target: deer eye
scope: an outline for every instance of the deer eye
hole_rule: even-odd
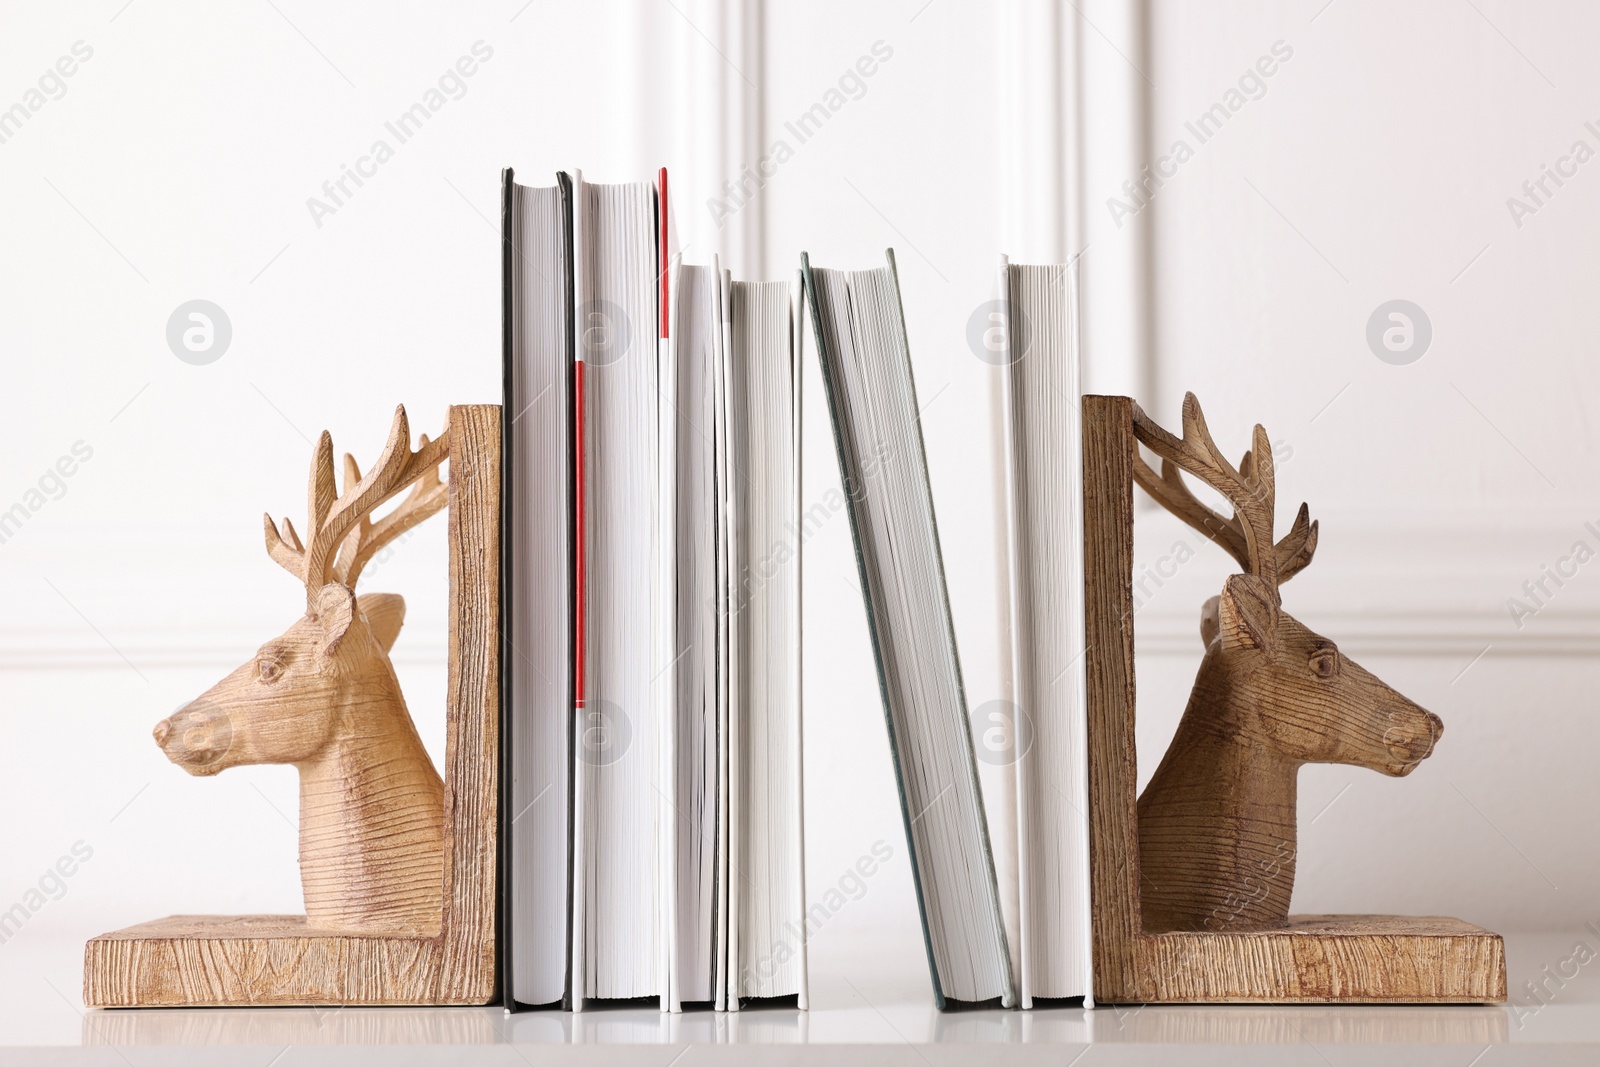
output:
[[[271,684],[277,681],[283,672],[283,665],[281,656],[274,652],[261,654],[257,660],[259,680],[264,683]]]
[[[1339,654],[1335,648],[1322,648],[1313,653],[1310,659],[1311,670],[1317,677],[1325,679],[1334,677],[1339,671]]]

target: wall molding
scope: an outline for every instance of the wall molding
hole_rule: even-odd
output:
[[[765,278],[766,198],[758,195],[744,207],[715,222],[706,206],[708,198],[722,199],[724,182],[738,184],[746,166],[754,168],[762,158],[766,85],[763,60],[765,23],[762,5],[729,0],[677,0],[682,18],[674,42],[674,70],[680,102],[673,130],[673,158],[678,162],[671,211],[686,261],[708,263],[713,254],[740,279]]]
[[[1019,262],[1065,262],[1081,244],[1072,241],[1081,235],[1081,212],[1072,167],[1078,153],[1079,124],[1075,116],[1082,94],[1077,78],[1075,21],[1054,0],[1024,0],[995,7],[999,23],[996,63],[1000,77],[998,127],[1000,146],[1000,249]]]
[[[1600,656],[1600,612],[1542,615],[1519,632],[1504,613],[1480,612],[1472,616],[1445,609],[1386,614],[1298,610],[1290,597],[1285,607],[1312,628],[1332,638],[1357,659],[1376,656],[1459,660],[1464,668],[1474,657],[1558,659]],[[115,651],[92,634],[0,632],[0,674],[78,670],[128,671],[131,665],[142,672],[206,667],[222,673],[243,663],[261,642],[263,631],[219,631],[199,627],[133,643],[118,641]],[[1138,652],[1160,657],[1190,658],[1199,653],[1198,620],[1201,601],[1182,609],[1146,610],[1136,619]],[[397,652],[392,659],[398,669],[440,667],[446,662],[443,632],[418,636],[413,649]]]
[[[1501,514],[1359,516],[1334,512],[1318,514],[1324,534],[1315,563],[1284,589],[1285,607],[1304,623],[1334,639],[1355,656],[1390,655],[1458,660],[1463,666],[1474,657],[1600,657],[1600,557],[1585,565],[1558,589],[1546,578],[1551,595],[1519,628],[1506,605],[1530,581],[1539,581],[1584,532],[1580,521],[1542,515],[1509,527]],[[91,629],[41,585],[37,576],[67,573],[68,559],[81,564],[84,554],[69,542],[38,548],[0,581],[0,599],[21,604],[34,597],[53,605],[48,624],[0,624],[0,673],[50,669],[129,669],[123,655],[138,668],[234,667],[284,624],[285,602],[275,573],[250,554],[253,577],[245,599],[260,606],[250,617],[218,620],[201,611],[190,620],[182,605],[207,603],[216,596],[208,578],[240,565],[233,557],[182,562],[153,560],[134,583],[100,584],[115,594],[88,599],[80,590],[94,586],[94,574],[63,589],[95,624]],[[1155,656],[1192,656],[1197,652],[1199,609],[1233,567],[1225,555],[1169,515],[1142,511],[1135,525],[1136,578],[1184,541],[1193,558],[1150,580],[1135,622],[1139,650]],[[446,637],[428,596],[416,596],[415,611],[397,649],[398,666],[441,664]],[[397,561],[387,583],[404,592],[436,580],[428,557]],[[833,598],[835,578],[814,570],[807,575],[813,597]],[[820,619],[822,605],[812,601],[807,612]],[[166,605],[159,618],[151,616],[152,604]]]
[[[1560,657],[1600,655],[1600,559],[1583,566],[1560,563],[1582,533],[1582,523],[1549,514],[1510,524],[1499,514],[1378,515],[1312,511],[1322,525],[1315,562],[1283,590],[1284,607],[1297,618],[1359,656],[1373,653],[1469,659],[1480,654]],[[1156,654],[1191,653],[1196,650],[1199,607],[1219,590],[1221,578],[1234,569],[1231,559],[1171,516],[1154,508],[1140,512],[1135,524],[1136,602],[1142,597],[1137,633],[1141,648]],[[1513,597],[1534,611],[1517,618],[1509,608]],[[1590,549],[1600,552],[1600,536],[1585,534]],[[1558,581],[1549,568],[1563,565],[1570,575]],[[1187,562],[1178,563],[1178,544],[1187,545]]]
[[[1472,614],[1446,609],[1425,609],[1406,612],[1306,611],[1296,608],[1291,595],[1285,595],[1285,609],[1313,629],[1335,640],[1341,648],[1358,659],[1375,655],[1420,658],[1460,659],[1464,668],[1474,657],[1558,658],[1600,657],[1600,612],[1542,614],[1519,631],[1505,612],[1480,611]],[[1135,624],[1138,650],[1157,656],[1197,656],[1199,652],[1199,602],[1189,612],[1170,610],[1141,612]]]
[[[249,660],[264,641],[283,630],[281,618],[276,626],[251,627],[234,623],[223,627],[195,625],[139,633],[135,639],[125,638],[114,627],[106,637],[107,630],[0,627],[0,674],[72,670],[153,671],[206,667],[220,675]],[[391,660],[398,668],[443,666],[447,663],[447,635],[443,627],[416,627],[408,625]]]

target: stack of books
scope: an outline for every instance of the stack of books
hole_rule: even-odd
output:
[[[506,518],[504,747],[508,788],[502,823],[503,984],[508,1008],[646,999],[671,1012],[696,1004],[734,1011],[756,1000],[807,1006],[807,914],[803,868],[799,372],[805,323],[814,333],[847,501],[937,1003],[1020,1006],[1089,994],[1078,376],[1073,274],[1064,267],[1001,265],[1000,367],[1012,654],[1006,681],[1013,711],[1000,751],[969,717],[942,562],[895,263],[864,272],[813,268],[805,257],[793,281],[737,282],[717,264],[686,265],[672,251],[665,170],[652,182],[600,186],[563,172],[550,187],[523,186],[505,171],[503,209]],[[1006,786],[986,800],[977,770],[974,731]],[[1016,815],[991,826],[991,808]]]
[[[506,744],[510,787],[504,901],[507,926],[505,989],[513,1007],[649,998],[674,1011],[691,1002],[735,1009],[752,999],[806,1001],[804,915],[801,767],[800,557],[792,536],[799,516],[798,282],[737,282],[717,266],[688,266],[670,255],[665,182],[600,185],[562,173],[551,187],[520,186],[509,169],[504,176],[503,227],[508,508]]]

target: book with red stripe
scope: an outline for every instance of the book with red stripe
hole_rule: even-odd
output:
[[[663,933],[664,891],[660,778],[665,741],[655,677],[659,669],[658,513],[660,444],[655,428],[659,395],[659,193],[651,183],[597,184],[574,180],[575,378],[581,385],[577,437],[580,581],[577,592],[581,658],[574,665],[582,680],[575,711],[572,900],[572,1002],[575,1010],[591,999],[659,998],[665,1008],[667,945]]]
[[[661,192],[653,183],[597,184],[563,173],[551,188],[522,187],[505,171],[502,256],[506,431],[506,569],[503,746],[507,792],[502,808],[502,892],[504,984],[508,1007],[561,1005],[580,1010],[588,999],[658,998],[667,1007],[663,822],[659,787],[664,759],[661,700],[652,680],[659,669],[659,551],[658,332],[662,319]]]

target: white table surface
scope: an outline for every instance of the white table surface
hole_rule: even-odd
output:
[[[506,1014],[499,1008],[387,1009],[180,1009],[85,1011],[81,999],[82,939],[64,934],[16,940],[0,947],[0,1063],[143,1065],[148,1063],[293,1065],[333,1063],[654,1064],[782,1062],[945,1064],[991,1062],[1070,1064],[1430,1064],[1481,1067],[1510,1063],[1600,1063],[1600,959],[1568,979],[1546,978],[1547,1002],[1535,1010],[1523,983],[1556,971],[1583,933],[1533,933],[1507,936],[1513,1003],[1503,1006],[1200,1007],[1179,1006],[938,1013],[932,1006],[925,973],[886,972],[865,945],[857,963],[812,976],[812,1009],[669,1015],[646,1009]]]

